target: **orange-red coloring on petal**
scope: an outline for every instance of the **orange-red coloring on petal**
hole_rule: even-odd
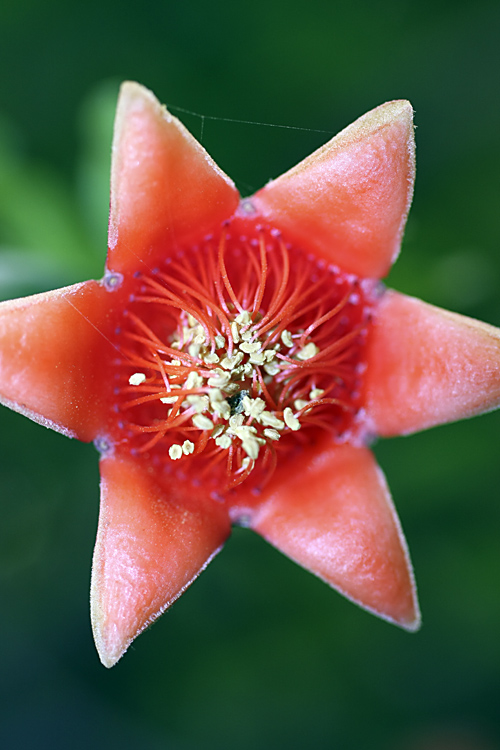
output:
[[[222,547],[234,522],[249,527],[301,565],[368,610],[411,631],[419,627],[420,617],[408,551],[384,476],[368,447],[372,436],[403,434],[500,406],[500,334],[497,329],[384,289],[379,281],[397,257],[412,196],[414,175],[413,113],[408,101],[388,102],[365,115],[293,169],[245,200],[190,133],[141,85],[126,82],[120,93],[113,146],[109,243],[104,279],[0,304],[0,401],[39,423],[96,445],[101,455],[101,507],[92,573],[91,606],[95,641],[102,663],[112,667],[137,635],[174,602]]]

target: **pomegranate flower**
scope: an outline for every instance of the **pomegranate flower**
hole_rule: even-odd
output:
[[[419,612],[408,552],[384,477],[367,445],[373,436],[400,435],[495,408],[500,404],[500,331],[381,287],[380,283],[398,254],[414,182],[414,143],[411,105],[404,101],[388,102],[364,116],[293,169],[245,200],[192,136],[142,86],[127,82],[121,89],[114,134],[108,254],[104,278],[0,305],[0,392],[3,403],[46,426],[84,441],[94,441],[101,455],[101,507],[92,574],[91,610],[95,640],[103,665],[113,666],[134,638],[183,592],[223,545],[233,523],[247,526],[359,605],[409,630],[419,628]]]

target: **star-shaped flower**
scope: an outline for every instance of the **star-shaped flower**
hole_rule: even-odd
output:
[[[92,618],[96,644],[103,664],[113,666],[134,638],[183,592],[223,545],[234,522],[250,527],[294,560],[367,609],[411,631],[419,626],[418,606],[407,549],[384,477],[367,445],[373,436],[404,434],[495,408],[500,404],[500,331],[381,287],[379,282],[397,257],[413,189],[414,147],[411,105],[404,101],[390,102],[365,115],[293,169],[245,200],[189,132],[141,86],[127,82],[121,89],[114,135],[108,256],[104,279],[0,304],[0,395],[4,404],[68,436],[95,443],[101,454],[101,508],[92,577]]]

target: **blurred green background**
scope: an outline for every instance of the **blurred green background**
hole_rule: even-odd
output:
[[[393,492],[413,556],[425,624],[412,636],[361,611],[246,531],[237,529],[226,548],[168,614],[136,642],[122,662],[110,672],[101,667],[92,645],[88,609],[90,564],[98,512],[98,458],[92,447],[64,439],[2,408],[0,415],[0,746],[4,748],[188,750],[316,747],[355,750],[489,750],[500,747],[500,467],[498,444],[500,413],[375,445]],[[401,257],[388,280],[391,286],[500,326],[500,4],[483,0],[359,2],[259,0],[249,3],[191,0],[183,2],[97,0],[69,3],[58,0],[4,0],[0,10],[0,297],[7,298],[102,275],[106,241],[109,163],[113,113],[119,81],[130,77],[148,86],[179,116],[247,195],[299,160],[360,114],[388,99],[410,98],[416,111],[418,162],[416,194]]]

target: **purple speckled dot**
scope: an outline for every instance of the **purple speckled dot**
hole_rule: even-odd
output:
[[[94,445],[98,452],[103,456],[109,455],[112,450],[112,443],[108,438],[104,437],[99,437],[94,440]]]
[[[106,270],[103,280],[103,284],[107,291],[114,291],[122,285],[123,281],[123,275],[117,272],[111,272]]]

